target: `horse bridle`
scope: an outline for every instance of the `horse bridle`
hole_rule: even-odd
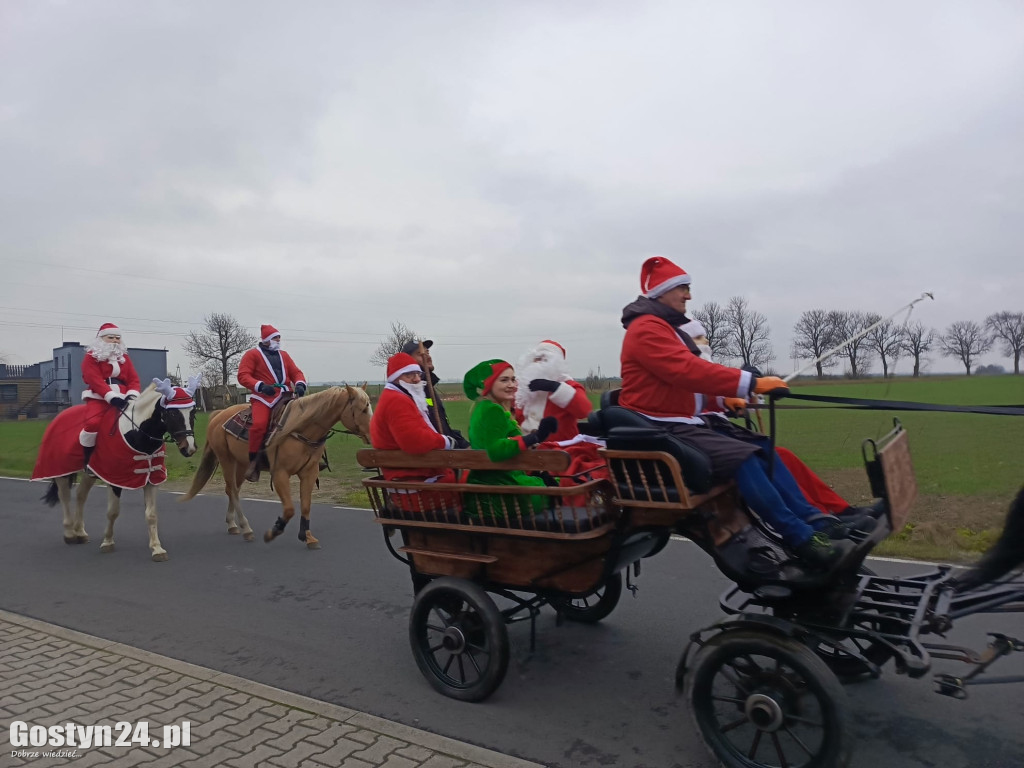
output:
[[[164,434],[159,438],[151,438],[166,444],[178,444],[179,438],[186,439],[189,437],[194,437],[194,429],[187,428],[187,423],[183,416],[183,421],[186,425],[186,429],[171,432],[167,427],[167,422],[165,416],[161,416],[161,421],[165,427]],[[130,399],[119,412],[119,416],[123,416],[127,418],[133,427],[137,430],[142,431],[140,425],[134,421],[133,414],[128,413],[128,405],[131,401]],[[161,406],[157,402],[156,409],[162,409],[165,415],[170,410]]]

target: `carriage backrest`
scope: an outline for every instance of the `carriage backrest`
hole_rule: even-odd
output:
[[[873,494],[886,500],[888,513],[892,532],[898,532],[906,525],[910,510],[917,497],[917,486],[910,453],[907,433],[897,419],[895,429],[878,441],[866,440],[863,449],[866,469]]]

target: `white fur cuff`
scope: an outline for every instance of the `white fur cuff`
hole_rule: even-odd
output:
[[[564,408],[572,401],[576,391],[569,383],[562,382],[556,390],[549,395],[549,400],[559,407]]]

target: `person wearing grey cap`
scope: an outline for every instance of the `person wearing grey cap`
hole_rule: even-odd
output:
[[[427,385],[427,396],[428,414],[431,422],[440,434],[453,438],[457,448],[469,448],[469,441],[464,438],[460,431],[453,429],[449,423],[442,399],[437,393],[435,389],[440,380],[434,371],[434,364],[429,350],[435,343],[431,340],[422,340],[412,339],[403,345],[402,352],[411,355],[422,368]]]

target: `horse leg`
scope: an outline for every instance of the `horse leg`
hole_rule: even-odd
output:
[[[84,507],[89,494],[96,481],[96,477],[86,472],[76,494],[75,511],[73,517],[73,534],[75,538],[75,543],[85,543],[89,541],[89,537],[84,528]]]
[[[282,503],[283,511],[281,516],[277,518],[273,527],[265,532],[264,541],[268,543],[282,534],[287,524],[294,515],[294,505],[291,494],[289,472],[282,470],[273,470],[272,479],[275,489]]]
[[[151,559],[155,562],[167,561],[169,556],[160,543],[158,533],[157,496],[157,489],[154,485],[147,483],[144,489],[145,515],[149,534],[149,545],[151,549]]]
[[[52,481],[57,491],[57,497],[62,507],[63,523],[63,537],[66,544],[70,545],[84,543],[89,540],[81,524],[81,517],[76,527],[76,521],[71,509],[71,476],[57,477]]]
[[[113,536],[114,524],[120,513],[120,497],[122,489],[111,485],[108,490],[107,524],[100,550],[103,553],[109,553],[115,551],[115,544]]]
[[[228,534],[236,534],[241,533],[245,541],[250,542],[254,540],[254,533],[248,521],[243,512],[240,497],[240,493],[247,465],[238,462],[233,455],[224,471],[225,489],[228,499],[228,510],[227,517],[229,526]]]
[[[320,549],[320,543],[309,529],[312,491],[317,477],[317,464],[313,463],[309,469],[300,474],[300,507],[301,511],[299,540],[305,542],[308,549]]]

